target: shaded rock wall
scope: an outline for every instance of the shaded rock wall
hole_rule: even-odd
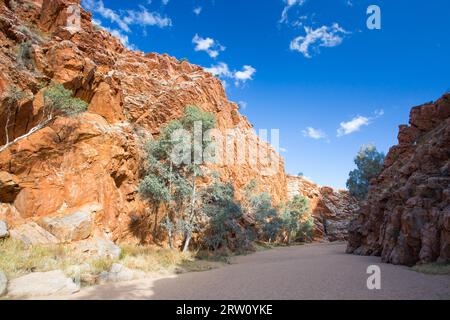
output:
[[[379,177],[371,181],[367,203],[360,209],[358,218],[351,223],[349,242],[347,252],[356,254],[381,256],[384,262],[409,265],[438,261],[450,261],[450,95],[446,94],[438,100],[413,108],[410,114],[409,125],[401,125],[399,129],[398,144],[390,149],[384,164],[384,168]]]

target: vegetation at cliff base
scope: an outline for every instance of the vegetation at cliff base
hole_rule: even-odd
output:
[[[360,200],[365,199],[368,193],[369,186],[371,179],[376,178],[382,170],[385,157],[384,153],[378,152],[375,146],[371,144],[362,146],[354,160],[357,168],[349,173],[349,178],[347,181],[347,187],[351,195]]]
[[[426,274],[437,275],[450,275],[450,262],[435,262],[433,263],[423,264],[419,264],[411,268],[414,271]]]
[[[253,180],[245,187],[240,202],[231,183],[220,181],[218,173],[212,172],[204,165],[203,152],[214,142],[204,138],[205,132],[215,127],[216,122],[213,114],[206,112],[195,106],[188,106],[180,119],[171,122],[162,129],[158,139],[149,141],[146,147],[147,156],[145,165],[146,169],[139,186],[139,191],[142,197],[147,200],[153,216],[157,216],[160,211],[166,212],[159,226],[152,231],[156,238],[161,228],[165,231],[169,248],[177,248],[184,252],[189,249],[193,238],[196,249],[217,251],[226,249],[235,252],[252,250],[254,241],[289,243],[293,241],[311,241],[313,221],[311,217],[307,218],[306,214],[309,210],[308,199],[299,196],[277,208],[273,207],[273,202],[268,192],[261,192],[257,183]],[[200,147],[192,147],[191,140],[197,136],[201,139]],[[212,183],[200,183],[200,179],[206,175],[213,178]],[[180,156],[183,161],[176,161]]]

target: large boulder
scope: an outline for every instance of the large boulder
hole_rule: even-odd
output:
[[[110,240],[109,240],[95,236],[91,239],[84,240],[74,244],[74,249],[82,253],[88,254],[88,255],[100,258],[105,258],[118,259],[121,254],[121,248],[116,245]]]
[[[56,244],[60,241],[53,235],[44,229],[34,222],[28,222],[30,223],[23,224],[11,230],[10,233],[11,238],[22,241],[27,246],[43,244]]]
[[[55,236],[62,242],[69,242],[83,240],[89,237],[92,233],[95,213],[102,210],[102,206],[97,203],[93,204],[88,204],[78,209],[71,213],[50,217],[45,217],[39,220],[39,225]]]
[[[2,220],[0,220],[0,239],[3,238],[7,237],[9,234],[6,222]]]
[[[98,279],[98,283],[102,284],[109,282],[119,282],[128,281],[141,278],[145,276],[144,272],[132,270],[118,263],[114,263],[111,268],[110,272],[102,272]]]
[[[56,295],[69,295],[78,292],[80,288],[74,282],[71,278],[66,277],[61,270],[53,270],[55,271],[30,273],[30,274],[11,280],[8,286],[8,297],[32,297]]]
[[[19,185],[19,179],[15,176],[5,171],[0,171],[0,204],[1,202],[5,203],[9,203],[13,202],[19,192],[20,192],[21,188]]]
[[[0,270],[0,297],[6,293],[7,289],[7,285],[8,283],[6,275]]]

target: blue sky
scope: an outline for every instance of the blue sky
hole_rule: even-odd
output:
[[[83,0],[84,7],[93,11],[95,20],[121,38],[128,47],[147,52],[167,53],[178,58],[184,58],[219,74],[226,85],[228,98],[245,106],[241,111],[259,129],[280,129],[282,153],[286,160],[286,171],[293,174],[301,173],[320,184],[344,188],[349,171],[354,168],[353,159],[361,145],[374,142],[378,149],[385,152],[396,143],[398,125],[408,122],[409,111],[411,107],[439,98],[443,93],[450,90],[450,25],[448,21],[450,0],[369,0],[162,0],[110,1]],[[369,30],[366,25],[368,5],[377,4],[381,10],[381,30]]]

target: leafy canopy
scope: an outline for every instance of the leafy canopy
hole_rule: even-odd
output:
[[[366,198],[368,191],[370,180],[378,176],[382,169],[385,157],[384,153],[378,152],[375,146],[371,144],[362,146],[354,160],[357,168],[349,173],[349,178],[347,181],[347,187],[350,193],[358,199],[362,200]]]
[[[45,107],[48,108],[50,113],[57,111],[61,112],[65,115],[70,116],[78,114],[87,110],[87,103],[80,99],[72,97],[72,92],[64,88],[63,84],[54,84],[48,88],[44,90],[43,94]]]

